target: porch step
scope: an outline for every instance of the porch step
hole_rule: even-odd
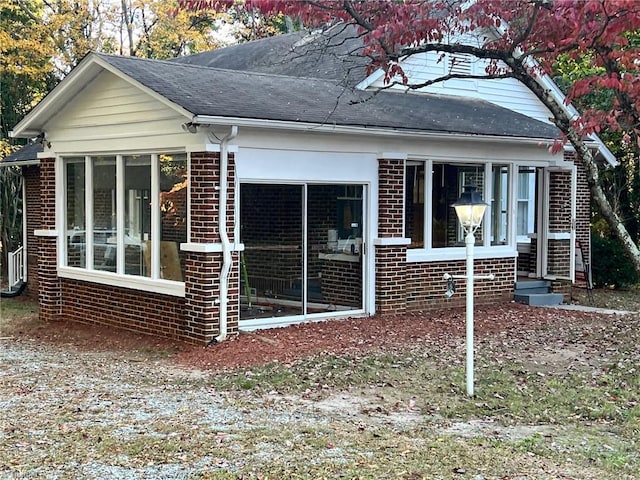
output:
[[[563,296],[564,295],[550,292],[551,286],[551,282],[543,280],[530,280],[526,281],[519,281],[515,283],[514,290],[514,300],[518,302],[533,306],[560,305],[563,301]]]
[[[555,293],[530,293],[528,294],[515,294],[514,297],[515,301],[526,304],[532,306],[544,306],[559,305],[563,303],[563,295]]]

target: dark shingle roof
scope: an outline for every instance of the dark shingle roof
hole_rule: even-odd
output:
[[[355,86],[366,77],[366,71],[369,59],[359,54],[364,44],[352,25],[339,24],[327,30],[310,33],[306,32],[296,32],[243,43],[194,55],[176,58],[171,61],[185,64],[252,72],[274,74],[285,76],[330,79],[344,85]]]
[[[43,151],[43,145],[40,143],[32,143],[24,146],[1,160],[2,164],[30,162],[30,161],[37,162],[38,160],[37,154]]]
[[[305,78],[196,66],[170,61],[160,61],[100,54],[101,58],[127,75],[195,115],[228,117],[363,127],[374,127],[416,131],[555,139],[559,133],[554,127],[526,116],[481,100],[428,94],[408,94],[383,90],[377,94],[342,87],[333,79]]]

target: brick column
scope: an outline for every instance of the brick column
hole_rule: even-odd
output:
[[[57,273],[57,237],[55,217],[55,188],[55,158],[47,158],[40,161],[40,228],[35,231],[38,241],[38,278],[40,317],[43,321],[59,320],[61,316],[61,285]]]
[[[549,192],[549,233],[562,232],[569,232],[571,227],[571,171],[550,171]],[[570,254],[570,241],[565,239],[550,239],[548,242],[548,273],[552,275],[559,275],[566,276],[574,259]],[[559,281],[554,283],[553,288],[554,292],[559,292],[562,284],[566,282]]]
[[[406,312],[406,251],[409,240],[404,238],[404,172],[405,162],[404,158],[379,158],[378,163],[379,189],[378,194],[378,238],[374,240],[375,254],[376,311],[381,314],[401,314]]]
[[[39,238],[34,235],[35,230],[41,230],[41,215],[40,211],[41,199],[40,176],[40,167],[36,165],[22,167],[22,173],[24,181],[24,187],[26,191],[26,204],[24,208],[26,215],[23,220],[26,222],[26,230],[27,234],[24,240],[26,244],[27,254],[27,283],[26,294],[29,298],[38,299],[39,294],[38,285],[39,245]]]
[[[204,153],[192,153],[190,177],[191,208],[190,212],[191,230],[190,246],[186,256],[185,289],[185,300],[186,334],[199,342],[208,342],[219,333],[220,321],[219,301],[220,293],[220,277],[223,260],[219,221],[219,209],[220,153]],[[227,329],[230,334],[237,331],[239,312],[238,255],[235,251],[232,255],[232,266],[229,277],[227,321]],[[233,154],[229,153],[227,209],[227,234],[233,244],[234,208],[234,183],[235,171]]]

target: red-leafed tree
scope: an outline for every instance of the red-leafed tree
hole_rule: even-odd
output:
[[[383,68],[387,85],[399,83],[410,89],[416,89],[454,78],[515,78],[528,88],[552,113],[551,119],[564,135],[554,148],[559,151],[567,141],[573,146],[585,168],[592,197],[613,233],[618,237],[640,276],[640,250],[608,200],[600,184],[598,167],[586,136],[604,129],[621,132],[621,138],[636,152],[636,160],[640,149],[640,2],[634,0],[355,0],[246,0],[243,5],[248,9],[256,8],[266,15],[281,13],[299,18],[307,25],[320,26],[341,21],[354,24],[365,45],[361,54],[371,58],[371,69]],[[593,66],[593,73],[574,82],[567,91],[567,101],[571,102],[596,90],[605,89],[611,93],[611,100],[605,109],[590,108],[578,116],[565,107],[540,79],[549,73],[559,56],[570,59],[589,60]],[[406,76],[401,67],[402,59],[426,52],[465,54],[487,61],[483,75],[470,75],[450,72],[437,79],[416,83]],[[184,8],[201,8],[216,0],[180,0]],[[631,167],[640,169],[638,160]]]

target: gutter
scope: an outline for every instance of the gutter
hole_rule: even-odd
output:
[[[464,133],[454,133],[432,132],[391,128],[354,126],[325,123],[308,123],[289,121],[232,117],[198,115],[193,117],[193,123],[200,125],[227,125],[231,123],[238,126],[255,128],[289,130],[303,132],[326,132],[342,134],[363,135],[372,135],[398,138],[399,137],[423,139],[434,139],[482,142],[514,144],[529,144],[538,146],[542,144],[552,144],[555,139],[551,138],[496,135],[488,135]]]
[[[234,125],[229,133],[220,141],[220,177],[219,200],[219,215],[218,222],[221,242],[222,246],[223,260],[220,277],[219,317],[220,315],[219,330],[219,335],[214,338],[214,343],[222,342],[227,338],[228,332],[227,322],[228,312],[228,283],[229,275],[232,263],[231,252],[231,245],[227,230],[227,218],[228,166],[228,143],[238,135],[238,127]]]

